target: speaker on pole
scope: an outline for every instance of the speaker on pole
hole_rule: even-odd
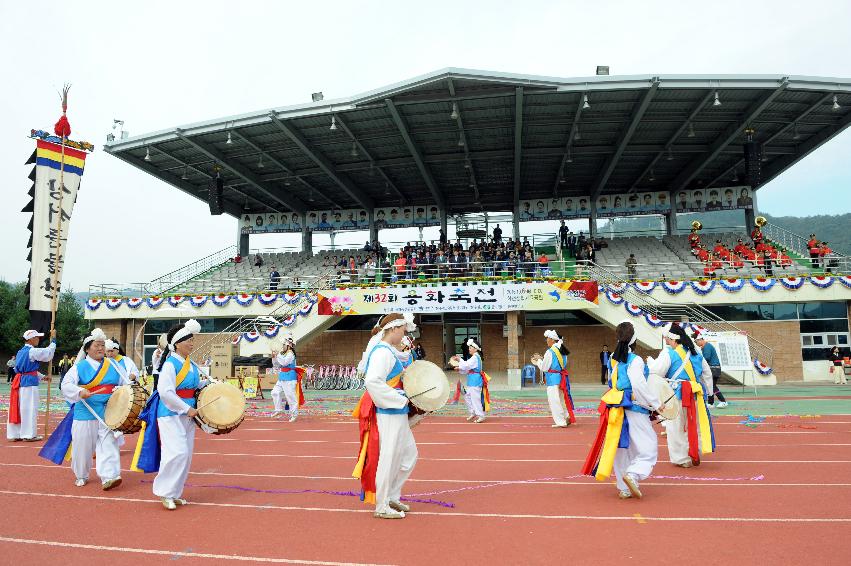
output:
[[[758,187],[761,183],[761,173],[762,157],[760,149],[757,143],[753,141],[747,141],[744,145],[745,173],[745,180],[746,184],[754,188]]]
[[[211,179],[208,185],[208,201],[211,215],[220,215],[223,213],[222,204],[223,180],[217,171],[215,178]]]

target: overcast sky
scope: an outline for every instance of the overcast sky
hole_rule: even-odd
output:
[[[70,234],[64,282],[80,292],[91,283],[146,281],[236,242],[237,220],[228,216],[210,217],[206,205],[106,154],[101,149],[114,118],[124,119],[131,136],[216,117],[308,101],[311,92],[323,91],[327,99],[348,96],[449,66],[564,77],[592,75],[597,64],[610,65],[613,74],[759,73],[851,77],[851,1],[669,1],[444,2],[288,2],[148,1],[141,3],[105,2],[1,2],[0,7],[0,52],[5,53],[0,101],[0,165],[4,174],[4,206],[0,207],[0,278],[15,282],[26,278],[27,215],[18,212],[27,202],[29,166],[23,166],[35,144],[26,137],[31,128],[51,129],[60,113],[57,90],[64,81],[72,83],[69,113],[74,139],[91,141],[99,149],[88,158]],[[775,215],[850,212],[851,132],[847,131],[759,191],[761,209]],[[299,236],[252,236],[251,248],[299,243]],[[403,240],[410,235],[382,232],[382,240]]]

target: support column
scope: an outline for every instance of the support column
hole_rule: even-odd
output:
[[[752,191],[751,195],[753,202],[753,207],[750,209],[744,209],[745,219],[745,224],[746,232],[750,232],[754,228],[755,224],[755,219],[758,214],[757,199],[756,191]]]
[[[335,240],[336,234],[333,230],[329,232],[330,244],[331,250],[335,250]]]
[[[513,239],[517,242],[520,238],[520,223],[519,221],[520,217],[519,204],[514,207],[512,218],[512,231]]]
[[[665,227],[666,235],[671,236],[675,234],[676,230],[676,212],[672,210],[672,211],[665,215],[664,214],[665,223]]]
[[[589,234],[592,238],[596,237],[597,233],[597,218],[596,201],[592,198],[590,204],[589,227]]]
[[[312,255],[313,254],[312,245],[312,231],[307,226],[303,224],[302,233],[302,251]]]
[[[519,338],[522,331],[519,311],[509,311],[506,313],[507,331],[507,384],[510,389],[520,389],[522,386],[521,367],[522,369],[521,359],[520,342]]]
[[[374,209],[370,209],[368,212],[368,218],[369,224],[368,228],[369,232],[369,239],[371,243],[379,240],[379,231],[375,224],[374,213]]]
[[[249,255],[249,233],[242,233],[241,227],[238,227],[238,233],[237,244],[238,252],[241,256],[246,257]]]

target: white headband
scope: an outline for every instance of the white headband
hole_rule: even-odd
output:
[[[628,345],[630,346],[634,345],[637,339],[637,332],[635,332],[635,327],[630,320],[624,319],[619,322],[617,326],[619,326],[624,323],[626,323],[630,324],[633,328],[634,332],[632,337]]]
[[[403,318],[399,319],[395,319],[385,324],[381,327],[383,331],[396,327],[401,326],[405,326],[407,332],[414,332],[417,328],[414,322],[414,318],[413,314],[409,313],[404,313]]]
[[[555,341],[560,341],[561,339],[557,333],[556,331],[549,329],[551,330],[546,330],[543,337],[551,339]]]
[[[88,344],[94,341],[102,341],[106,342],[107,338],[104,332],[100,328],[96,328],[92,330],[91,334],[84,339],[81,347],[76,358],[76,362],[82,361],[86,357],[85,348]]]
[[[474,339],[470,338],[469,338],[466,343],[468,347],[472,347],[479,351],[483,351],[480,345],[476,343]]]
[[[412,337],[405,335],[402,340],[402,345],[412,349],[414,347],[414,343]]]
[[[174,335],[168,345],[169,351],[175,351],[175,345],[181,340],[189,336],[200,333],[201,327],[199,323],[194,319],[190,319],[184,324],[183,328],[179,329]]]
[[[663,326],[661,330],[662,336],[673,340],[677,340],[677,341],[681,340],[681,336],[670,331],[672,330],[673,323],[669,323]]]
[[[118,350],[119,348],[119,344],[111,340],[112,339],[107,339],[105,342],[105,349],[108,350],[114,350],[112,349]]]

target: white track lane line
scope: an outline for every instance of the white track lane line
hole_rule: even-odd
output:
[[[635,521],[635,516],[548,515],[534,514],[468,513],[453,511],[416,511],[413,516],[463,517],[474,518],[523,519],[564,520],[607,521]],[[645,521],[670,522],[733,522],[756,523],[851,523],[851,518],[843,517],[810,518],[804,517],[664,517],[642,516]],[[201,502],[191,502],[190,506],[247,509],[364,514],[373,514],[373,509],[357,509],[261,505]],[[155,504],[159,506],[161,502],[155,500],[135,498],[72,495],[32,492],[22,492],[7,490],[0,490],[0,495],[105,501]]]
[[[371,564],[352,563],[344,562],[322,561],[232,555],[201,553],[167,550],[146,549],[83,544],[60,541],[53,541],[26,539],[0,536],[0,542],[29,545],[33,545],[101,551],[167,556],[173,560],[183,557],[233,561],[271,563],[302,564],[322,566],[378,566]]]

